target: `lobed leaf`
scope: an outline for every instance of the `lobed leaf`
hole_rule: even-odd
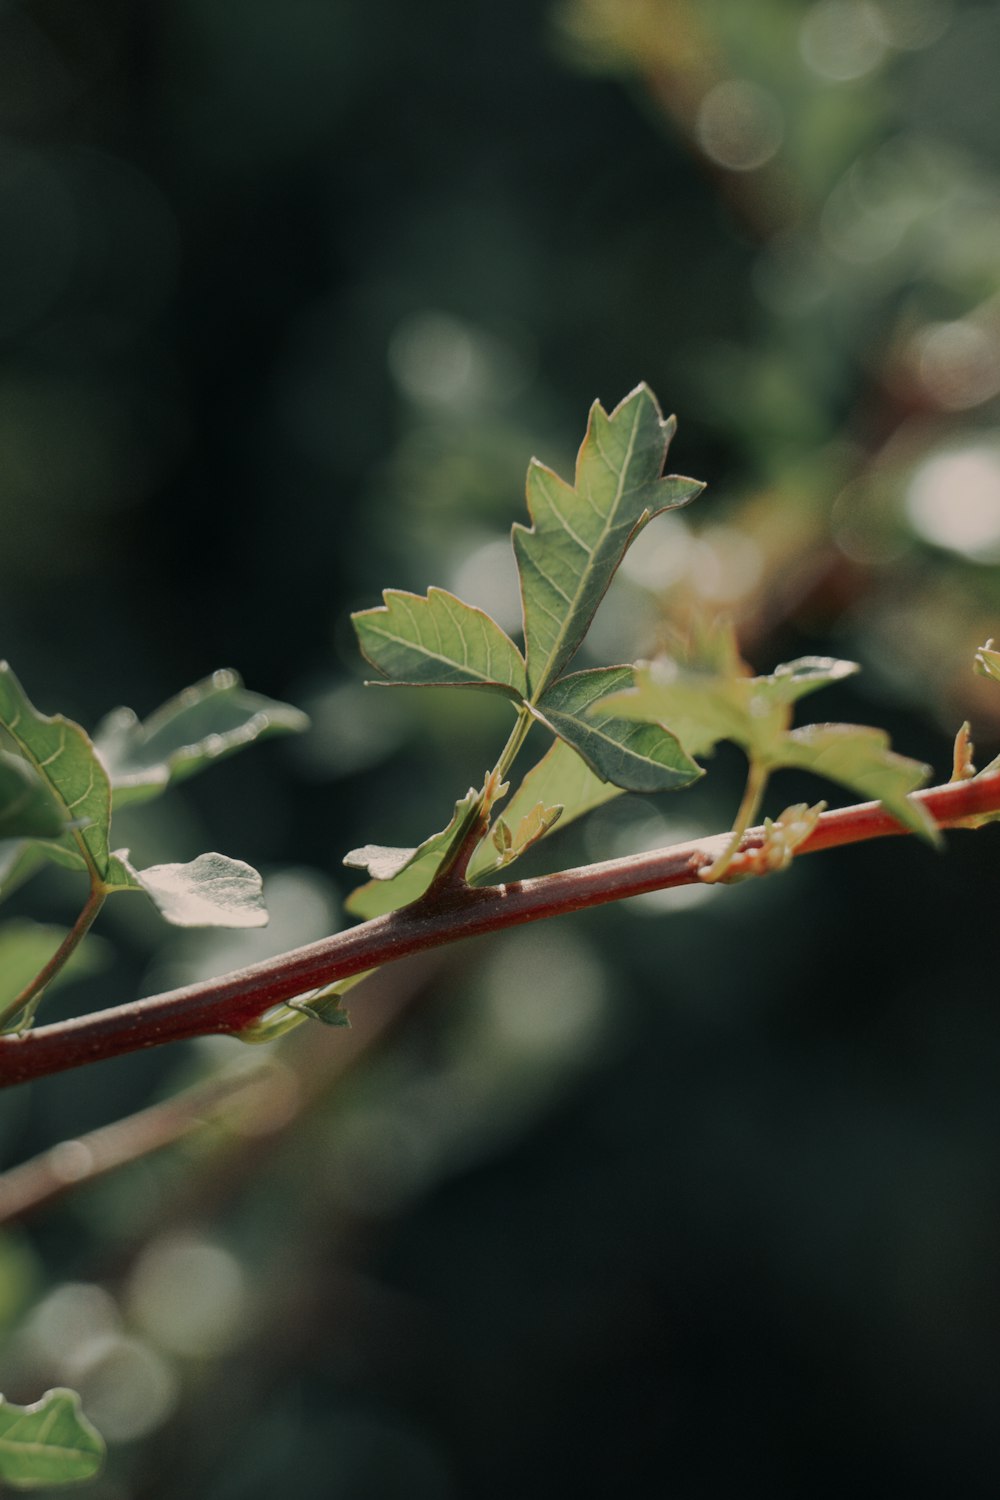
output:
[[[101,879],[106,875],[109,857],[108,836],[111,812],[111,795],[108,777],[89,737],[79,725],[61,715],[46,716],[34,708],[7,662],[0,662],[0,726],[45,784],[56,803],[66,829],[47,850],[50,857],[75,866],[86,865]]]
[[[715,652],[716,671],[697,671],[672,658],[637,669],[635,689],[615,692],[598,708],[627,717],[654,719],[669,726],[691,755],[707,755],[721,739],[738,744],[752,761],[767,772],[789,767],[812,771],[867,797],[879,799],[906,827],[935,843],[940,835],[921,805],[908,800],[909,794],[926,780],[929,768],[893,752],[883,731],[854,725],[823,724],[790,730],[792,705],[797,699],[858,671],[857,664],[832,658],[804,657],[782,665],[766,676],[750,677],[735,652],[721,648]]]
[[[352,615],[363,656],[393,684],[469,686],[489,688],[520,700],[527,692],[524,659],[512,640],[489,615],[439,588],[430,588],[426,597],[398,590],[385,590],[383,605]]]
[[[785,736],[780,764],[810,771],[836,782],[865,797],[880,800],[889,812],[912,831],[934,844],[941,844],[940,831],[922,804],[910,799],[909,794],[925,783],[930,773],[930,767],[891,751],[887,733],[875,728],[845,724],[818,724],[793,730]]]
[[[261,877],[255,869],[242,861],[213,852],[200,855],[191,862],[155,865],[139,871],[130,863],[127,850],[117,850],[111,859],[108,882],[111,890],[141,890],[148,896],[164,918],[174,926],[248,928],[266,925],[267,917]]]
[[[527,495],[531,527],[513,526],[513,544],[520,574],[529,690],[534,701],[560,676],[582,642],[594,614],[632,540],[655,514],[686,504],[705,488],[700,482],[678,476],[661,477],[667,450],[676,426],[673,417],[665,422],[651,390],[641,384],[608,415],[597,402],[591,409],[587,430],[577,461],[573,487],[535,459],[528,470]]]
[[[599,707],[625,718],[650,719],[669,727],[691,756],[708,755],[722,739],[736,743],[751,757],[769,766],[780,762],[784,738],[791,724],[791,706],[797,699],[858,671],[857,663],[822,657],[803,657],[777,667],[770,675],[751,677],[737,655],[723,656],[716,671],[699,670],[670,657],[636,668],[634,691],[618,691]]]
[[[0,751],[0,840],[27,838],[58,838],[65,830],[65,821],[43,780],[23,758]]]
[[[677,789],[690,784],[705,773],[688,755],[675,735],[656,722],[631,720],[617,716],[601,702],[611,694],[629,689],[635,680],[632,667],[612,667],[577,672],[561,679],[546,691],[531,712],[581,755],[597,776],[631,792],[654,792]]]
[[[400,908],[416,900],[426,892],[442,864],[462,823],[480,800],[482,794],[470,788],[466,796],[456,803],[453,815],[447,826],[414,848],[395,848],[387,846],[367,845],[349,852],[342,861],[350,868],[365,870],[373,878],[352,892],[345,902],[345,909],[354,915],[366,920]]]
[[[116,806],[151,798],[161,793],[169,784],[196,773],[219,758],[276,733],[300,732],[309,726],[308,717],[298,709],[247,690],[235,670],[221,670],[182,691],[142,722],[130,708],[118,708],[105,717],[94,733],[94,744],[108,772]]]
[[[17,1488],[31,1488],[75,1482],[91,1478],[100,1470],[105,1454],[104,1441],[82,1412],[78,1395],[70,1389],[57,1388],[49,1391],[36,1403],[22,1408],[0,1398],[0,1479]]]

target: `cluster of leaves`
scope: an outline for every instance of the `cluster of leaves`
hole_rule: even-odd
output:
[[[524,651],[484,612],[435,587],[424,596],[388,589],[382,606],[354,614],[361,649],[387,685],[472,687],[503,695],[513,703],[518,718],[511,739],[480,791],[470,788],[445,828],[411,850],[366,844],[345,859],[372,877],[351,896],[348,909],[367,919],[417,900],[455,874],[476,882],[503,869],[549,832],[621,792],[655,792],[685,788],[704,773],[698,762],[722,740],[735,741],[751,763],[747,794],[734,830],[733,846],[715,873],[724,874],[740,836],[757,812],[768,776],[782,766],[812,771],[867,797],[879,798],[908,827],[933,840],[934,824],[907,796],[927,778],[927,768],[892,752],[882,731],[843,723],[790,727],[796,700],[857,670],[854,662],[805,657],[756,678],[740,659],[731,630],[716,626],[657,663],[567,671],[627,550],[653,515],[689,503],[704,488],[697,480],[661,474],[676,422],[663,419],[654,395],[642,384],[609,414],[594,403],[571,485],[535,459],[526,478],[531,527],[515,524],[512,535],[523,605]],[[503,817],[490,824],[492,807],[509,790],[505,778],[532,721],[553,733],[556,742],[524,778]]]
[[[267,922],[259,873],[243,862],[211,851],[185,864],[160,864],[137,870],[125,849],[112,849],[111,828],[114,808],[144,802],[224,756],[267,735],[304,729],[308,720],[298,710],[246,690],[235,672],[221,671],[182,692],[142,723],[130,709],[120,708],[105,718],[92,737],[70,718],[38,712],[7,663],[0,663],[0,897],[7,896],[48,861],[86,873],[91,887],[88,902],[75,929],[62,932],[21,922],[0,927],[0,1031],[25,1030],[48,982],[66,971],[65,963],[106,897],[126,891],[143,893],[170,923],[181,926],[255,927]],[[61,945],[33,979],[22,973],[53,940]]]
[[[663,418],[653,394],[642,384],[610,413],[594,403],[571,485],[536,460],[528,470],[529,526],[515,525],[512,538],[523,603],[524,651],[485,612],[437,588],[422,596],[389,590],[382,605],[353,616],[362,650],[387,685],[471,687],[506,697],[516,713],[512,733],[482,785],[458,801],[447,826],[414,849],[367,845],[345,859],[371,877],[350,897],[349,910],[365,919],[438,897],[501,872],[554,829],[622,793],[678,790],[705,774],[700,762],[723,739],[741,746],[749,762],[747,789],[727,849],[707,875],[750,873],[751,866],[732,862],[772,772],[787,767],[811,771],[883,803],[907,828],[933,839],[935,827],[909,795],[926,778],[927,768],[893,753],[882,731],[842,723],[791,727],[797,700],[856,671],[855,663],[807,656],[755,677],[739,657],[733,633],[722,625],[703,630],[656,662],[570,670],[596,611],[629,547],[652,516],[688,503],[704,488],[697,480],[662,473],[675,422]],[[49,860],[87,874],[90,894],[77,922],[66,932],[14,922],[0,929],[0,1031],[26,1030],[45,989],[68,965],[106,897],[124,891],[142,892],[173,924],[251,927],[266,922],[260,876],[241,861],[210,852],[190,862],[135,868],[126,849],[112,849],[112,810],[148,800],[220,757],[269,734],[307,727],[299,710],[246,691],[235,673],[220,672],[180,694],[143,723],[127,708],[108,715],[92,737],[70,719],[38,712],[7,665],[0,663],[0,896],[8,894]],[[0,1405],[0,1478],[19,1485],[64,1483],[93,1474],[103,1449],[69,1391],[53,1391],[31,1408]],[[343,1025],[342,995],[362,974],[267,1014],[243,1037],[265,1041],[309,1016]],[[752,872],[780,868],[815,822],[819,809],[798,805],[769,827]],[[539,723],[554,737],[550,748],[522,779],[502,817],[493,809],[511,790],[507,778],[532,725]],[[980,669],[1000,678],[1000,657],[987,647],[980,654]]]

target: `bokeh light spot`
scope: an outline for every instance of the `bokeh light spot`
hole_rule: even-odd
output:
[[[915,351],[919,379],[927,393],[938,406],[948,410],[962,410],[976,406],[1000,393],[1000,348],[984,329],[968,319],[930,325],[917,336]]]
[[[982,563],[1000,562],[1000,450],[985,446],[977,446],[940,454],[930,458],[917,469],[910,483],[905,502],[907,515],[916,532],[927,541]]]
[[[718,84],[706,94],[699,108],[696,123],[697,138],[706,155],[720,166],[735,171],[752,171],[764,165],[776,154],[782,142],[784,127],[782,111],[774,95],[751,81],[731,79]]]
[[[879,66],[886,52],[886,33],[878,7],[865,0],[820,0],[807,12],[800,29],[800,51],[806,65],[822,78],[832,82],[846,82],[861,78]]]
[[[246,1297],[245,1278],[241,1266],[230,1252],[201,1238],[180,1234],[161,1237],[144,1252],[133,1272],[129,1286],[129,1306],[138,1324],[163,1348],[180,1355],[205,1356],[220,1354],[238,1342],[242,1331]]]

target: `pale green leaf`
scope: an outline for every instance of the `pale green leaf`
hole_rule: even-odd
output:
[[[66,935],[68,929],[52,924],[42,924],[26,918],[12,918],[0,927],[0,1017],[7,1017],[11,1029],[17,1025],[19,1017],[8,1013],[12,1005],[51,958]],[[99,971],[107,961],[109,949],[101,939],[89,935],[86,941],[74,950],[69,959],[51,980],[49,987]]]
[[[61,715],[46,716],[34,708],[8,664],[0,661],[0,727],[46,784],[66,823],[76,825],[47,850],[50,856],[72,865],[86,864],[101,879],[106,874],[109,856],[108,835],[111,812],[111,795],[107,774],[87,734],[79,725]]]
[[[0,840],[27,838],[57,838],[65,831],[65,820],[42,779],[23,758],[0,751]]]
[[[601,702],[610,694],[627,690],[635,680],[632,667],[612,667],[577,672],[561,679],[546,691],[531,712],[577,751],[597,775],[626,790],[645,793],[679,789],[699,778],[704,772],[687,754],[675,736],[656,722],[640,722],[618,717]]]
[[[489,688],[519,699],[526,694],[525,663],[517,647],[490,616],[441,589],[431,587],[426,597],[398,590],[385,590],[384,605],[355,613],[352,617],[364,657],[393,684],[468,686]]]
[[[804,657],[778,666],[770,675],[750,676],[735,654],[715,671],[701,670],[669,657],[636,668],[634,691],[616,692],[601,708],[625,718],[650,719],[668,727],[692,756],[708,755],[722,739],[734,742],[760,762],[774,765],[791,722],[791,706],[796,700],[858,671],[857,663],[824,657]]]
[[[623,794],[623,790],[599,778],[579,755],[562,740],[556,740],[541,759],[525,776],[505,811],[504,821],[512,830],[531,817],[533,808],[563,806],[557,825],[562,828],[597,807]],[[469,865],[468,874],[470,879],[480,878],[495,868],[496,849],[488,835],[478,846]],[[551,832],[551,823],[544,833]]]
[[[750,679],[720,676],[686,669],[671,658],[636,667],[634,675],[635,687],[617,692],[602,704],[602,710],[627,719],[651,721],[667,726],[691,756],[708,755],[721,740],[731,740],[743,746],[747,738],[749,698],[745,685]]]
[[[477,849],[475,859],[470,862],[469,879],[493,874],[507,867],[548,834],[560,819],[563,809],[561,805],[548,806],[538,803],[517,822],[509,824],[505,818],[499,817],[491,830],[489,840],[484,839]],[[491,843],[493,847],[492,859],[488,848]]]
[[[666,453],[676,425],[673,418],[664,421],[654,395],[642,384],[609,414],[595,402],[577,461],[574,487],[535,459],[528,470],[527,493],[531,527],[515,524],[512,537],[521,580],[529,689],[536,700],[563,671],[575,653],[631,541],[654,514],[685,504],[703,490],[700,482],[677,476],[661,477]]]
[[[25,1407],[15,1405],[0,1398],[0,1479],[13,1487],[25,1489],[66,1484],[91,1478],[100,1470],[105,1454],[105,1442],[82,1412],[78,1395],[69,1389],[57,1388],[49,1391],[37,1402]]]
[[[816,656],[806,656],[778,666],[768,676],[752,679],[770,702],[790,704],[820,688],[854,675],[860,670],[859,664],[848,660]]]
[[[148,896],[164,918],[173,925],[183,927],[255,928],[267,924],[261,877],[255,869],[242,861],[213,852],[201,855],[189,863],[161,864],[138,870],[130,863],[127,850],[117,850],[111,859],[108,882],[112,890],[141,890]]]
[[[456,804],[453,815],[446,828],[428,838],[415,848],[397,848],[375,845],[367,845],[349,852],[343,862],[350,868],[365,870],[373,878],[352,892],[345,902],[345,909],[354,915],[367,920],[409,904],[425,894],[447,855],[460,826],[480,799],[481,793],[472,789]]]
[[[876,728],[846,724],[817,724],[794,730],[784,737],[779,765],[810,771],[833,781],[864,797],[880,800],[887,810],[905,826],[934,844],[940,842],[940,832],[922,804],[909,799],[909,794],[925,783],[930,773],[929,767],[891,751],[887,734]]]
[[[981,675],[1000,683],[1000,653],[993,648],[993,641],[991,637],[984,645],[976,651],[974,662],[975,670]]]
[[[155,797],[172,783],[200,771],[214,761],[256,741],[278,733],[300,732],[308,728],[309,720],[300,710],[245,689],[237,672],[222,669],[175,696],[142,722],[130,708],[120,708],[107,715],[94,733],[94,744],[109,774],[115,806]]]
[[[312,1018],[332,1027],[350,1028],[350,1017],[342,999],[344,994],[377,970],[371,969],[321,989],[273,1006],[239,1032],[234,1033],[238,1040],[251,1045],[269,1044]]]

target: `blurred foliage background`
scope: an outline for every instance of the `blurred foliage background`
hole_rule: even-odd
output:
[[[93,724],[120,701],[144,713],[189,681],[230,663],[257,689],[308,708],[314,731],[220,767],[120,831],[140,861],[182,859],[214,846],[266,870],[273,925],[253,937],[169,936],[145,912],[109,910],[91,947],[100,969],[45,1003],[49,1019],[238,964],[332,929],[349,882],[340,856],[365,840],[411,843],[437,828],[506,734],[505,708],[455,693],[366,693],[347,615],[386,587],[450,586],[511,625],[515,583],[506,540],[531,452],[567,471],[594,396],[611,406],[642,378],[681,419],[670,466],[710,481],[695,508],[653,523],[596,619],[592,649],[605,661],[654,651],[670,621],[695,606],[732,612],[757,669],[809,650],[857,657],[864,675],[826,694],[819,713],[890,727],[896,747],[950,774],[951,738],[965,716],[990,755],[1000,732],[1000,699],[970,672],[972,650],[1000,627],[1000,123],[994,98],[1000,7],[966,0],[520,0],[504,5],[343,0],[7,0],[0,15],[0,642],[38,706]],[[275,1053],[224,1042],[151,1053],[5,1093],[0,1102],[5,1165],[47,1150],[69,1189],[90,1160],[76,1138],[194,1085],[191,1128],[165,1149],[48,1204],[0,1237],[0,1388],[17,1401],[72,1383],[113,1447],[94,1500],[160,1496],[492,1500],[502,1494],[669,1497],[996,1494],[1000,1018],[993,981],[994,838],[953,834],[944,858],[902,841],[830,854],[759,884],[648,898],[388,971],[352,999],[352,1033],[307,1028]],[[738,798],[738,761],[720,753],[705,786],[672,799],[623,799],[543,849],[536,870],[722,829]],[[13,898],[14,915],[65,921],[77,888],[52,871]],[[815,789],[788,780],[771,811]]]

